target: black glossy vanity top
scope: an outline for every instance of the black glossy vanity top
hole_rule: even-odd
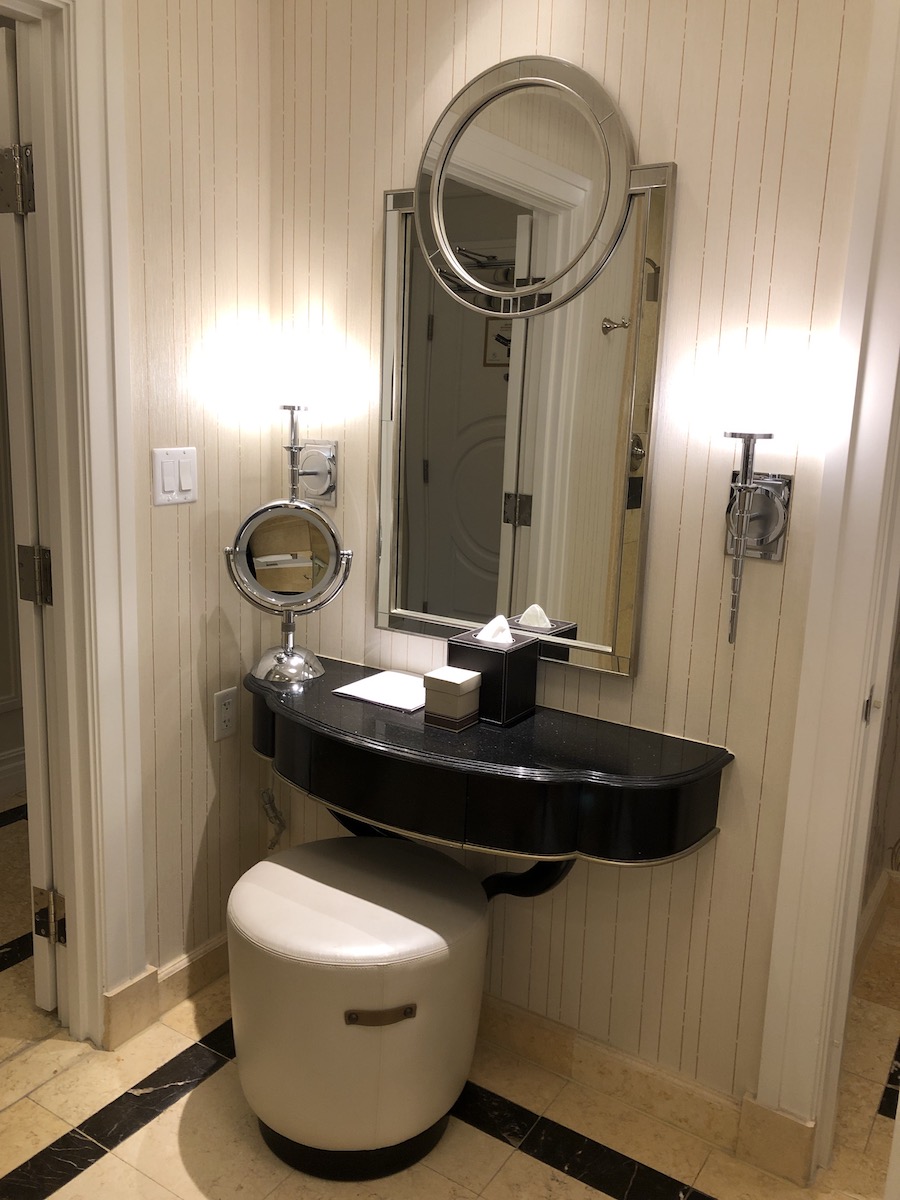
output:
[[[424,724],[423,710],[408,713],[333,694],[333,689],[375,673],[374,669],[322,658],[325,675],[307,685],[301,694],[287,694],[249,675],[244,684],[255,695],[254,746],[273,759],[276,771],[336,809],[376,824],[471,847],[541,857],[576,855],[628,862],[647,862],[683,854],[714,832],[721,770],[734,758],[726,749],[545,708],[509,728],[480,723],[459,734]]]
[[[507,728],[480,723],[459,734],[424,724],[423,710],[408,713],[333,694],[334,689],[374,673],[378,670],[322,658],[326,674],[307,685],[302,695],[285,694],[250,676],[245,686],[264,697],[272,710],[350,744],[397,757],[406,757],[455,770],[546,781],[589,780],[608,784],[625,783],[633,787],[655,787],[678,780],[691,780],[719,771],[734,758],[726,749],[546,708],[537,708],[535,715]]]

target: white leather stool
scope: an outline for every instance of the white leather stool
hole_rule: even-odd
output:
[[[480,1010],[487,937],[487,898],[478,880],[448,856],[408,841],[375,836],[335,838],[291,848],[255,865],[234,885],[227,909],[233,1025],[240,1082],[267,1143],[284,1161],[309,1173],[332,1178],[359,1179],[389,1174],[417,1160],[439,1140],[471,1066]]]

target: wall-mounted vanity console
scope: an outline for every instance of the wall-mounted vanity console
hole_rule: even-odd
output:
[[[337,812],[383,828],[459,847],[545,859],[585,858],[625,864],[651,864],[690,853],[715,834],[721,772],[734,757],[726,749],[545,708],[514,726],[502,728],[480,723],[460,734],[425,725],[422,712],[407,713],[332,694],[334,689],[377,672],[373,669],[325,659],[326,674],[291,694],[249,675],[244,684],[254,695],[253,746],[272,761],[276,773]]]

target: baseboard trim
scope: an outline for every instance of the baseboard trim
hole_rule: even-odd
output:
[[[749,1164],[805,1187],[811,1182],[814,1171],[813,1159],[816,1127],[815,1122],[801,1120],[786,1113],[764,1107],[748,1096],[743,1099],[736,1157]]]
[[[676,1128],[695,1135],[731,1154],[736,1152],[742,1107],[736,1100],[597,1042],[573,1029],[486,994],[483,1000],[479,1036],[557,1074],[592,1087]]]
[[[171,961],[160,968],[148,966],[144,973],[113,991],[104,994],[104,1030],[102,1049],[113,1050],[151,1025],[168,1010],[225,974],[228,970],[226,937],[223,933],[188,954]]]
[[[158,990],[158,971],[149,965],[144,973],[111,992],[104,993],[102,1049],[113,1050],[157,1020],[159,1015]]]

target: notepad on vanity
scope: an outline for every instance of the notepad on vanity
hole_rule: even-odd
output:
[[[408,712],[413,712],[425,706],[425,689],[423,676],[404,672],[392,671],[384,671],[333,690],[335,695],[352,697],[376,704]]]

